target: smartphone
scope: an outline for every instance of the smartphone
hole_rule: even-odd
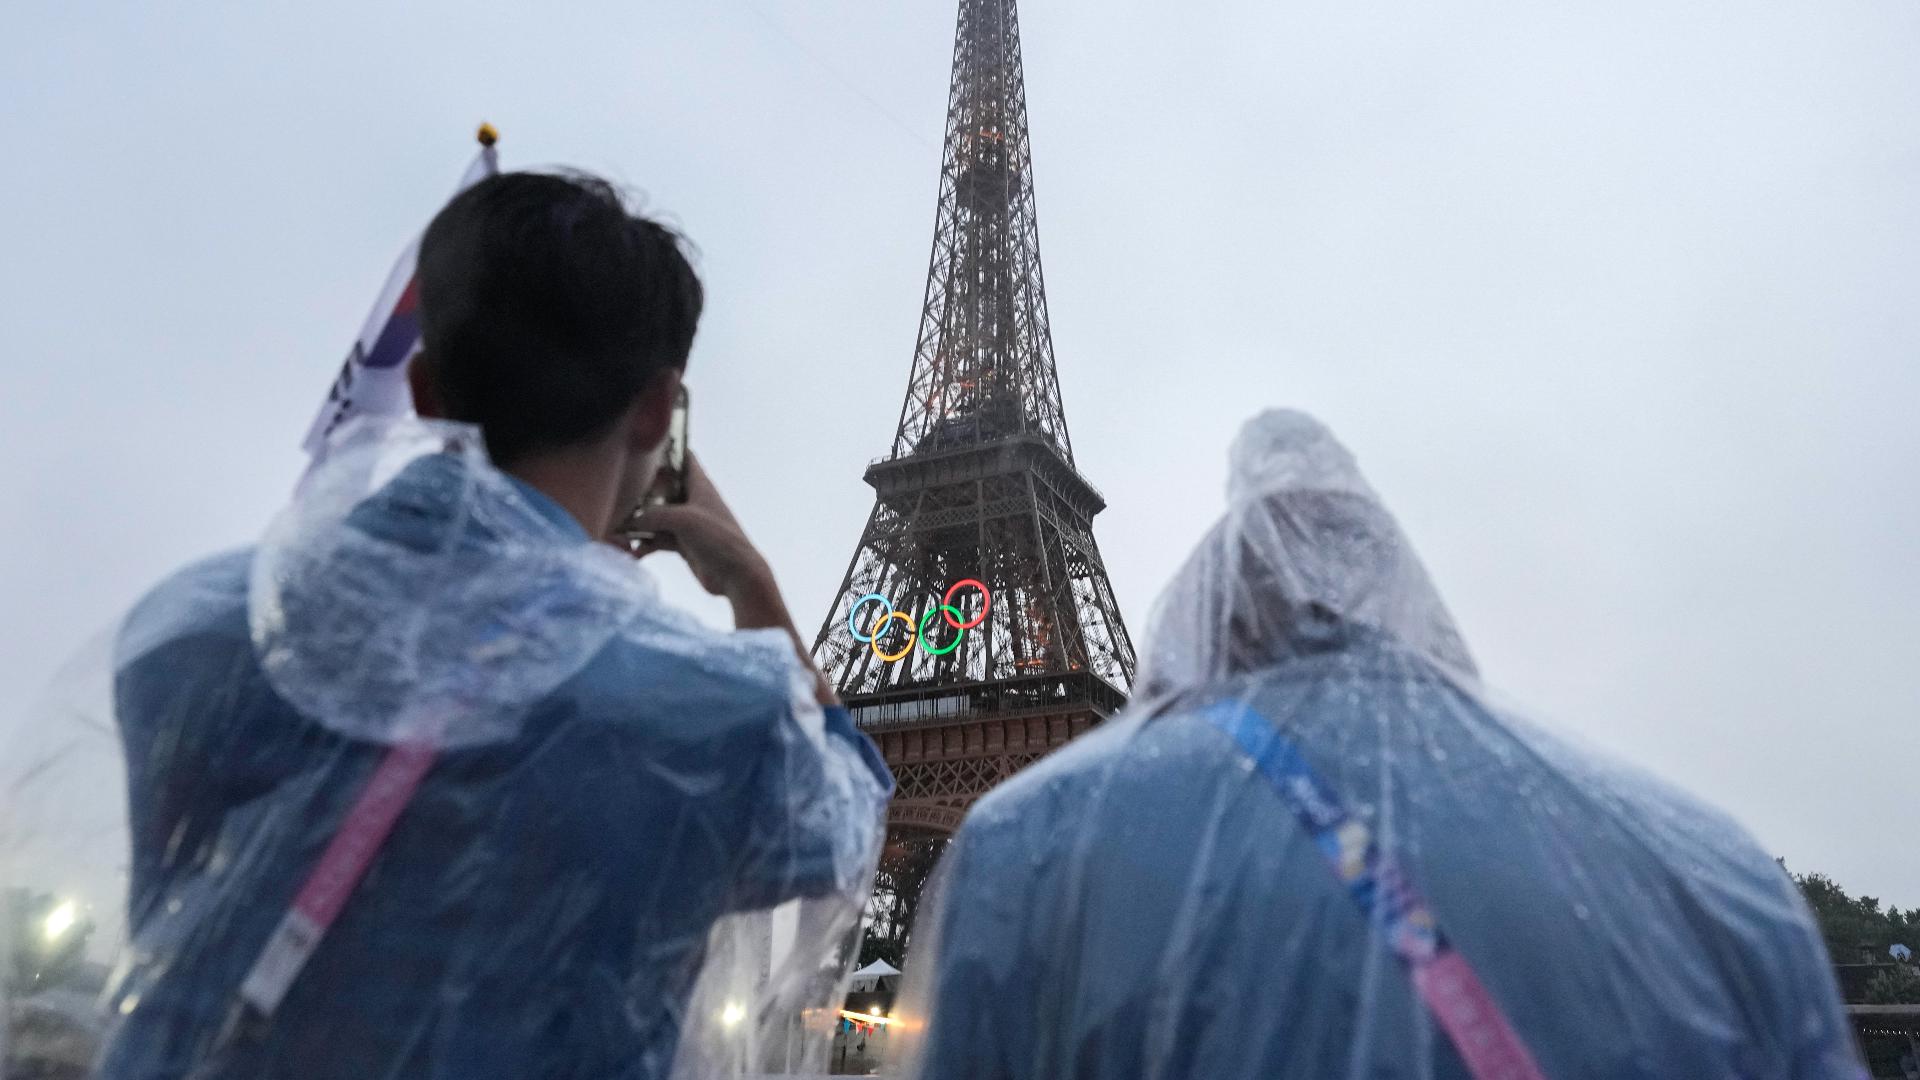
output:
[[[662,479],[629,514],[629,519],[649,506],[687,502],[689,458],[688,439],[689,424],[688,393],[683,383],[679,388],[670,416],[665,453],[661,468]],[[628,528],[621,533],[631,548],[656,540],[658,535],[651,531]]]
[[[686,502],[688,497],[688,446],[689,398],[685,384],[680,384],[670,417],[664,468],[672,476],[660,494],[660,501],[677,504]]]

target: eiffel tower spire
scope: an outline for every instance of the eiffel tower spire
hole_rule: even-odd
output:
[[[878,740],[900,784],[891,819],[899,827],[950,831],[972,800],[1020,767],[1104,719],[1125,702],[1136,660],[1090,526],[1105,500],[1075,467],[1056,371],[1041,268],[1017,13],[1013,0],[960,0],[936,224],[923,310],[907,392],[891,452],[864,472],[877,498],[840,590],[814,644],[815,657],[851,706],[856,722]]]
[[[1013,0],[961,0],[957,30],[933,250],[913,370],[893,451],[895,456],[985,440],[1018,432],[1031,432],[1049,439],[1069,465],[1073,461],[1055,368],[1041,266],[1017,12]]]

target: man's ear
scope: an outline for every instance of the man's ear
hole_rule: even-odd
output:
[[[681,375],[679,371],[669,368],[657,373],[650,378],[629,410],[627,427],[628,449],[636,453],[645,453],[659,447],[666,438],[671,420],[673,404],[677,396]]]
[[[414,356],[408,365],[407,378],[416,414],[427,419],[445,419],[445,413],[433,376],[433,366],[427,353],[423,352]]]

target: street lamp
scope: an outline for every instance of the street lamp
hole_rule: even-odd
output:
[[[67,900],[54,907],[44,919],[43,930],[46,941],[50,944],[57,943],[76,922],[78,917],[78,909],[75,901]]]

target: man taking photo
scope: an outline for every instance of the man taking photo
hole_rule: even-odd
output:
[[[129,955],[109,992],[114,1016],[98,1074],[110,1078],[653,1078],[775,1055],[800,1021],[777,1012],[832,981],[870,880],[891,778],[805,655],[770,570],[696,462],[688,469],[686,502],[629,516],[653,485],[704,298],[675,234],[629,210],[613,187],[589,177],[510,173],[487,179],[454,198],[427,230],[418,257],[424,349],[410,373],[421,420],[351,422],[258,547],[203,560],[160,584],[130,614],[116,642],[115,715],[126,751],[131,828]],[[682,554],[703,586],[731,602],[737,630],[717,633],[664,605],[615,534],[630,523]],[[789,920],[726,936],[737,917],[795,901]]]

